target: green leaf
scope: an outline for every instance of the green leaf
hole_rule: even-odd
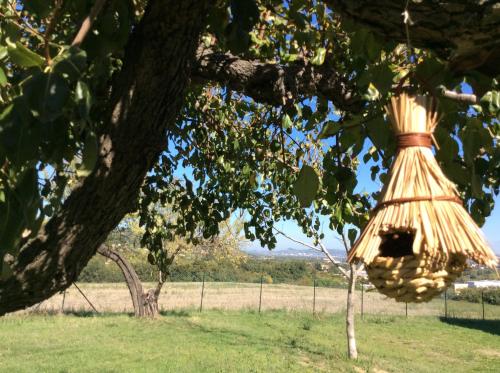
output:
[[[251,40],[248,32],[247,32],[233,23],[230,23],[226,29],[226,41],[227,46],[230,50],[232,52],[236,54],[240,54],[248,50]]]
[[[5,46],[0,46],[0,60],[5,59],[3,58],[7,57],[8,53],[8,48]]]
[[[21,166],[25,161],[37,159],[38,149],[41,139],[41,131],[40,126],[33,122],[33,118],[30,113],[23,99],[18,96],[12,104],[6,107],[0,114],[0,155],[5,156],[9,159],[13,166]]]
[[[50,14],[51,10],[51,2],[46,0],[31,0],[23,2],[24,9],[36,15],[41,19],[45,18],[46,17]]]
[[[28,79],[23,85],[23,95],[34,117],[43,122],[48,122],[53,120],[62,115],[64,105],[69,97],[70,91],[68,83],[61,75],[53,73],[45,73],[39,72]]]
[[[363,72],[360,77],[358,83],[363,86],[369,86],[371,82],[381,94],[384,95],[391,90],[393,82],[394,75],[395,75],[387,63],[382,64],[370,66],[367,71]]]
[[[98,152],[98,145],[96,136],[92,133],[88,133],[86,137],[84,146],[82,154],[82,162],[77,171],[78,176],[83,177],[87,176],[91,173],[95,166],[97,160]]]
[[[311,64],[316,65],[322,65],[324,62],[326,54],[326,49],[322,47],[316,49],[314,56],[311,61]]]
[[[17,65],[23,67],[40,67],[44,65],[45,59],[41,56],[27,48],[19,42],[14,43],[7,41],[9,55],[12,62]]]
[[[357,236],[357,230],[353,228],[349,228],[351,229],[348,229],[348,236],[350,243],[351,247],[353,246]]]
[[[500,111],[500,93],[497,91],[488,91],[480,100],[481,104],[487,108],[491,114],[497,116]]]
[[[341,125],[337,122],[331,121],[327,121],[322,128],[320,133],[319,134],[319,139],[323,139],[328,138],[335,135],[341,130]]]
[[[8,81],[4,71],[0,66],[0,86],[4,86],[6,85]]]
[[[435,87],[445,83],[448,74],[445,65],[436,59],[432,58],[427,58],[422,62],[417,65],[416,69],[416,73],[419,79],[425,81],[427,86]]]
[[[298,199],[302,207],[309,207],[316,196],[318,191],[319,185],[319,178],[315,170],[311,166],[307,165],[303,165],[299,173],[298,177],[293,186],[293,192]]]
[[[386,122],[384,120],[382,116],[381,116],[369,121],[366,125],[366,129],[374,146],[379,149],[386,149],[390,141],[394,141],[394,136],[390,129],[390,125]]]
[[[364,44],[364,49],[366,57],[371,61],[377,60],[380,55],[382,48],[382,46],[376,38],[375,39],[374,33],[370,32],[367,32]]]
[[[255,0],[232,0],[230,3],[230,7],[233,18],[236,25],[244,31],[250,32],[258,20],[260,15],[259,9]]]
[[[375,38],[374,34],[366,29],[362,28],[355,31],[355,32],[351,37],[351,41],[350,45],[353,53],[368,59],[368,60],[373,61],[377,59],[380,55],[382,48],[381,43]]]
[[[78,81],[75,90],[75,99],[77,103],[80,116],[84,119],[90,120],[90,112],[92,104],[92,97],[89,90],[87,85],[83,81]]]
[[[348,167],[340,167],[336,170],[335,175],[336,179],[339,181],[340,190],[343,191],[347,191],[351,193],[353,191],[357,184],[357,180],[356,175],[354,171]]]
[[[293,125],[293,123],[291,119],[288,114],[285,114],[282,118],[282,128],[286,130],[287,129],[291,128]]]
[[[87,59],[86,52],[78,48],[74,47],[67,49],[62,53],[57,56],[53,61],[52,66],[52,71],[73,81],[77,79],[81,76],[87,65]]]

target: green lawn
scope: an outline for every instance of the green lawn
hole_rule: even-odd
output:
[[[280,311],[259,314],[247,311],[210,311],[200,314],[194,310],[165,314],[157,320],[139,320],[126,315],[76,316],[8,316],[0,319],[0,370],[7,372],[178,372],[296,372],[312,371],[399,372],[500,372],[500,321],[442,321],[438,318],[422,317],[367,317],[357,320],[358,342],[360,359],[354,363],[346,358],[343,315],[324,315],[314,318],[310,314]]]

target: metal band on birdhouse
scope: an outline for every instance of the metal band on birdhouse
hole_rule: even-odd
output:
[[[369,221],[348,255],[349,262],[363,262],[370,280],[380,292],[399,301],[410,302],[428,301],[442,292],[456,280],[466,267],[469,260],[494,268],[499,261],[488,245],[480,230],[464,208],[454,184],[445,177],[432,152],[433,133],[438,121],[435,100],[424,96],[412,96],[404,93],[391,99],[391,103],[386,109],[396,135],[397,151],[389,175],[388,182],[383,188],[379,202],[373,210]]]

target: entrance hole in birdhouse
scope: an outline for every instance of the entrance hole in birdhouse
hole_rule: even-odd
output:
[[[406,231],[393,231],[393,232],[382,234],[382,242],[379,248],[379,256],[384,257],[391,257],[396,258],[405,256],[409,255],[413,255],[413,251],[414,233]]]

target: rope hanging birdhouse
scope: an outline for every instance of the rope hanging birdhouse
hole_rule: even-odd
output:
[[[397,138],[397,153],[391,168],[388,184],[384,186],[378,205],[374,209],[370,220],[350,252],[348,258],[350,262],[364,262],[369,279],[380,292],[398,301],[409,302],[419,302],[428,301],[445,290],[465,270],[468,259],[493,268],[498,261],[478,227],[463,207],[454,184],[446,178],[435,159],[432,151],[433,133],[438,121],[435,101],[425,96],[414,96],[404,93],[391,99],[391,103],[386,109]]]

